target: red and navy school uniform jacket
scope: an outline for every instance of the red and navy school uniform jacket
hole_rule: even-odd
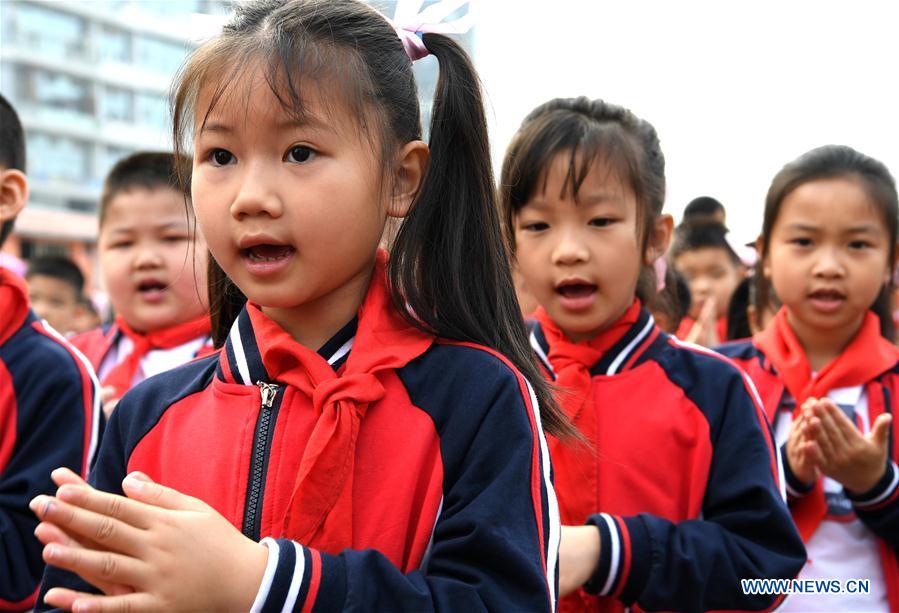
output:
[[[522,376],[501,356],[483,347],[436,340],[423,354],[403,367],[377,373],[386,395],[369,406],[360,426],[355,457],[352,521],[344,528],[353,547],[325,552],[295,541],[284,522],[304,446],[315,423],[311,398],[271,378],[260,347],[267,343],[245,310],[237,318],[223,351],[145,380],[122,398],[108,425],[91,480],[96,488],[121,494],[121,481],[129,471],[142,470],[156,481],[206,501],[251,539],[264,539],[270,549],[269,566],[256,601],[262,611],[433,611],[549,611],[555,608],[557,578],[556,563],[560,529],[548,458],[533,392]],[[339,373],[357,341],[354,319],[317,352]],[[49,566],[42,590],[57,586],[93,590],[76,576]]]
[[[858,519],[880,539],[880,554],[890,610],[899,610],[899,467],[899,450],[896,442],[899,438],[899,421],[894,416],[889,439],[888,466],[883,478],[868,492],[857,494],[845,491],[845,495]],[[781,411],[792,413],[796,403],[774,366],[752,338],[723,345],[716,349],[737,363],[754,381],[764,405],[767,417],[772,424]],[[873,423],[880,414],[886,412],[894,414],[899,393],[899,362],[865,384],[864,388],[867,399],[868,420]],[[791,506],[812,489],[794,476],[786,460],[784,466],[786,487]]]
[[[771,434],[748,380],[730,361],[700,346],[685,344],[661,331],[644,308],[620,339],[590,367],[589,394],[577,415],[568,415],[592,445],[592,449],[568,445],[549,439],[562,525],[593,524],[599,529],[601,552],[595,573],[579,592],[560,600],[560,611],[593,611],[654,610],[695,611],[728,609],[762,610],[779,600],[775,595],[746,595],[741,588],[741,578],[794,578],[805,563],[805,549],[792,521],[781,491],[779,462]],[[554,380],[553,350],[540,323],[532,322],[531,345]]]
[[[44,326],[29,307],[24,282],[0,267],[0,412],[0,610],[26,610],[34,606],[39,582],[43,572],[42,546],[33,533],[39,521],[27,506],[32,498],[40,494],[52,494],[57,490],[50,477],[51,471],[59,467],[67,467],[85,476],[93,454],[99,426],[100,413],[92,371],[86,361],[54,331]]]
[[[121,329],[114,322],[77,335],[70,340],[71,344],[79,350],[89,361],[95,372],[99,373],[107,357],[122,339],[124,335]],[[209,341],[208,335],[206,335],[207,340],[192,357],[203,357],[216,352]]]

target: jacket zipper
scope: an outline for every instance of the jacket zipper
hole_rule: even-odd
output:
[[[272,419],[275,400],[280,388],[275,384],[257,381],[261,394],[261,403],[256,425],[251,460],[242,532],[248,537],[258,541],[259,537],[265,466],[265,462],[268,452],[269,436],[272,425]]]

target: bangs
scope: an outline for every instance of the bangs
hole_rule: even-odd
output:
[[[177,152],[190,152],[195,134],[202,130],[215,108],[224,101],[238,98],[238,106],[245,109],[245,121],[252,121],[249,112],[255,75],[260,75],[287,117],[299,123],[307,123],[311,118],[309,88],[329,94],[318,97],[323,101],[316,110],[323,116],[316,116],[319,121],[332,121],[341,113],[346,113],[375,150],[378,142],[384,143],[384,134],[371,128],[384,123],[371,120],[371,114],[377,108],[368,71],[364,70],[360,58],[352,50],[304,37],[279,36],[270,32],[238,36],[224,34],[199,48],[177,76],[173,89],[172,108],[175,147]],[[204,88],[215,83],[207,98]],[[337,104],[325,103],[324,100],[340,100]],[[202,93],[204,108],[199,108]],[[186,176],[180,170],[179,177]]]
[[[504,174],[510,179],[509,192],[509,204],[513,212],[519,210],[537,193],[544,193],[550,168],[559,156],[567,156],[567,173],[559,197],[570,195],[576,202],[581,187],[589,173],[596,168],[602,168],[633,189],[638,202],[642,201],[640,190],[640,151],[633,139],[616,122],[601,122],[567,111],[557,111],[545,115],[533,121],[521,131],[510,149]]]

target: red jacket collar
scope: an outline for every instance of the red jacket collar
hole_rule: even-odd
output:
[[[0,266],[0,313],[4,313],[0,318],[0,344],[6,342],[23,325],[29,314],[29,306],[26,282],[16,274]]]

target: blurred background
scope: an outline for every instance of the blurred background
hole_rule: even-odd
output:
[[[564,0],[474,0],[459,12],[471,11],[475,27],[461,38],[477,65],[486,91],[494,161],[498,168],[504,150],[525,114],[551,97],[582,95],[600,97],[628,107],[657,126],[668,163],[668,211],[676,216],[693,197],[707,194],[720,200],[728,210],[728,224],[737,239],[751,241],[760,228],[764,194],[773,175],[782,165],[808,149],[826,143],[845,143],[884,161],[895,172],[899,164],[899,89],[895,67],[899,52],[899,5],[891,2],[756,1],[752,3]],[[188,53],[219,26],[232,7],[230,0],[0,0],[0,90],[17,107],[26,130],[31,200],[4,249],[6,255],[26,259],[41,255],[69,255],[86,271],[89,287],[96,289],[96,208],[104,175],[117,159],[134,151],[171,147],[167,95],[171,80]],[[432,57],[415,65],[426,121],[438,68]],[[380,1],[373,3],[391,17],[396,3]]]

